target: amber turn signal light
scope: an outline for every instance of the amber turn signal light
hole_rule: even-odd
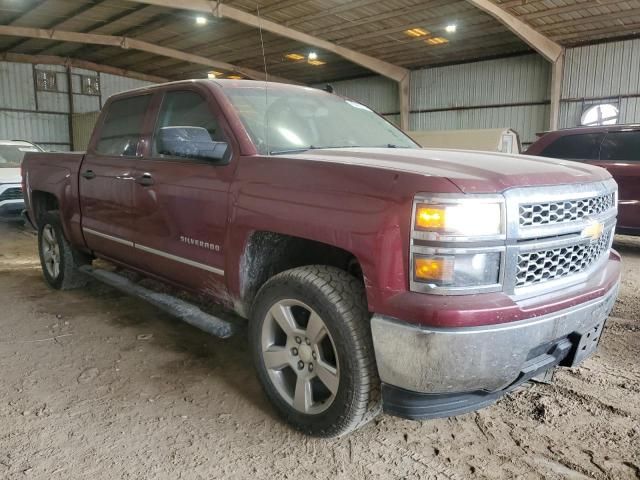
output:
[[[440,257],[414,256],[414,275],[416,280],[423,281],[427,281],[441,283],[449,283],[453,281],[454,267],[454,258]]]
[[[416,209],[416,227],[425,230],[430,230],[434,231],[444,230],[445,226],[445,209],[427,205],[418,205]]]

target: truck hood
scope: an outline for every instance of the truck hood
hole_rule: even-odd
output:
[[[20,184],[22,181],[20,168],[0,168],[0,184]]]
[[[299,154],[287,155],[287,158],[361,166],[450,179],[463,193],[498,193],[513,187],[550,185],[593,182],[610,178],[609,173],[604,169],[581,163],[540,157],[486,152],[458,150],[371,148],[313,149]]]

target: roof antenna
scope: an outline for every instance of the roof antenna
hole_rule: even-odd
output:
[[[268,75],[266,58],[265,53],[263,37],[262,24],[260,13],[259,4],[260,3],[256,2],[256,6],[257,14],[259,22],[259,34],[260,38],[263,61],[264,71],[265,75],[264,79],[265,87],[265,107],[264,130],[264,134],[266,149],[267,156],[270,156],[269,136],[269,129],[268,108],[269,104],[268,99]]]

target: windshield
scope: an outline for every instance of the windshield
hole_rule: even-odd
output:
[[[0,144],[0,168],[19,168],[26,152],[36,152],[40,151],[34,146],[28,145],[4,145]]]
[[[274,88],[266,93],[263,88],[225,87],[224,91],[239,113],[240,117],[260,154],[278,154],[319,148],[374,147],[389,148],[419,148],[414,142],[398,129],[362,104],[314,89],[288,89]]]

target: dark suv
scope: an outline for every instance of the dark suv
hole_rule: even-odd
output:
[[[567,129],[546,133],[526,151],[526,155],[533,155],[572,160],[600,166],[608,170],[619,185],[619,211],[617,233],[633,235],[640,235],[640,152],[640,125],[611,125],[613,126],[583,127]]]

